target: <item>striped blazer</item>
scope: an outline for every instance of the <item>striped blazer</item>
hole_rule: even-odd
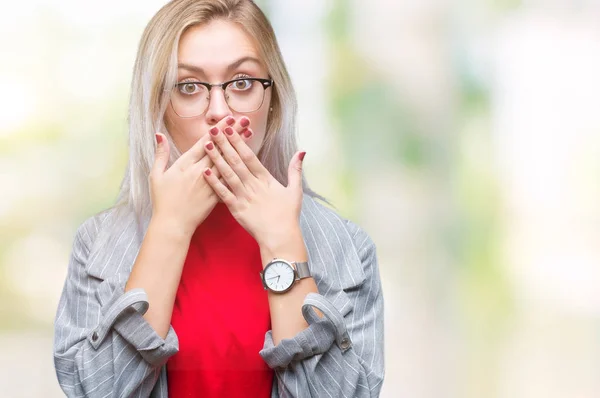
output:
[[[55,318],[54,359],[56,374],[61,388],[68,397],[168,397],[166,363],[169,357],[178,352],[178,338],[172,326],[163,340],[142,317],[149,305],[144,289],[134,289],[124,293],[124,288],[139,250],[143,236],[132,212],[116,217],[117,210],[112,209],[86,220],[77,230],[64,286]],[[357,225],[341,217],[309,196],[304,194],[300,222],[312,272],[320,294],[311,293],[306,298],[301,311],[310,326],[290,339],[285,339],[275,346],[270,331],[266,333],[261,356],[275,373],[271,397],[378,397],[381,390],[384,374],[383,339],[383,300],[375,247],[370,237]],[[317,307],[326,316],[319,318],[312,308]],[[119,228],[114,227],[114,221],[121,223]]]

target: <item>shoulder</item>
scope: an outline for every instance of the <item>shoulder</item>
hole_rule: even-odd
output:
[[[309,253],[309,257],[316,273],[323,276],[323,280],[338,279],[343,289],[361,285],[368,275],[372,275],[375,262],[373,262],[374,246],[370,237],[363,229],[353,222],[341,216],[334,210],[328,207],[311,197],[304,195],[301,217],[301,226],[306,246]],[[330,274],[330,269],[335,269],[336,273]]]
[[[87,218],[77,228],[74,243],[75,248],[78,248],[86,253],[90,252],[98,241],[101,236],[108,231],[119,229],[119,225],[118,220],[127,221],[134,215],[128,208],[114,206],[97,213]]]
[[[374,246],[372,239],[364,229],[352,221],[339,215],[335,210],[329,207],[312,197],[304,195],[301,217],[301,222],[305,224],[308,228],[317,228],[323,231],[329,231],[328,237],[331,239],[337,239],[343,245],[349,245],[358,252],[360,252],[369,247]]]
[[[108,215],[112,212],[112,207],[96,214],[86,219],[77,227],[73,247],[75,254],[79,252],[87,255],[96,239],[101,228]]]
[[[87,274],[100,279],[104,279],[121,271],[126,272],[137,254],[141,240],[142,226],[132,209],[126,206],[115,206],[94,215],[85,220],[77,229],[73,252],[79,263],[84,265]]]
[[[78,227],[76,233],[76,240],[79,240],[89,248],[90,248],[93,243],[98,235],[104,224],[109,217],[116,209],[111,207],[93,215],[82,222]]]

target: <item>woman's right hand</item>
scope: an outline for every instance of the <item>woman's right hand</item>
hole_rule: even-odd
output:
[[[166,136],[160,133],[156,134],[157,145],[155,161],[149,176],[152,204],[152,218],[160,221],[161,225],[166,225],[191,237],[198,225],[202,223],[218,202],[218,197],[202,175],[207,167],[212,168],[213,172],[218,173],[212,162],[205,152],[205,144],[212,139],[208,131],[187,151],[183,154],[167,169],[170,153],[170,149]],[[229,117],[222,120],[214,127],[222,130],[229,126],[230,121]],[[238,133],[242,132],[245,128],[234,121],[232,128]],[[249,139],[244,135],[240,134],[245,141]]]

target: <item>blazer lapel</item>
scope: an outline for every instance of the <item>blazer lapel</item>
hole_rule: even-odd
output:
[[[331,299],[345,316],[351,310],[351,304],[346,291],[361,285],[366,278],[352,238],[349,233],[344,219],[308,195],[304,194],[300,220],[305,244],[308,252],[310,268],[321,294]],[[140,248],[147,225],[148,220],[141,224],[136,219],[133,212],[125,207],[111,210],[102,223],[98,235],[91,246],[86,269],[88,274],[101,280],[118,276],[128,278]]]
[[[101,225],[100,230],[91,248],[86,269],[89,275],[102,280],[120,274],[129,274],[139,251],[143,237],[143,232],[136,220],[132,211],[122,208],[120,209],[112,209]]]

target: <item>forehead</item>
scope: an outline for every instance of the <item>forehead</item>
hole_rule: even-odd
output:
[[[218,71],[233,63],[241,58],[248,56],[260,59],[255,43],[249,35],[237,24],[232,22],[221,20],[216,20],[208,23],[192,27],[183,34],[180,40],[178,54],[178,62],[197,66],[203,68],[208,74],[212,71]]]

